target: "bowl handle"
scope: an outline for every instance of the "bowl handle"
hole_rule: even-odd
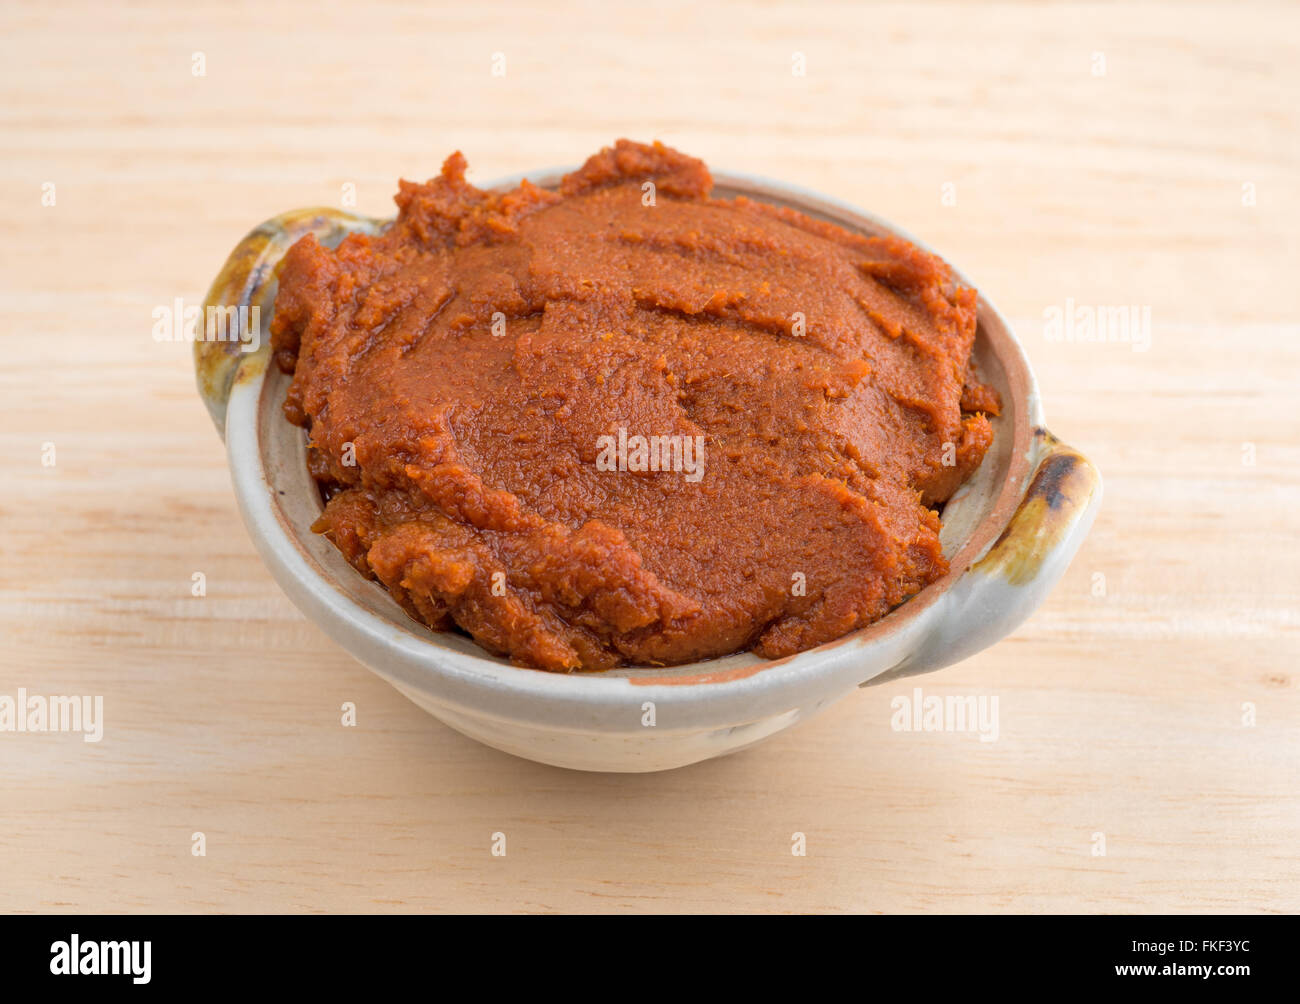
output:
[[[1083,456],[1040,427],[1035,434],[1034,451],[1037,458],[1025,494],[1001,535],[940,599],[938,618],[919,646],[897,666],[863,683],[862,687],[935,670],[967,658],[1010,633],[1028,617],[1063,574],[1092,525],[1102,497],[1102,480],[1096,468]]]
[[[209,329],[203,324],[195,341],[193,355],[199,392],[220,434],[224,439],[226,406],[237,373],[244,361],[255,357],[264,365],[269,356],[269,324],[277,285],[278,267],[289,247],[310,232],[323,244],[334,247],[353,231],[376,235],[386,222],[330,208],[313,208],[290,211],[265,221],[246,235],[229,255],[203,301],[203,317],[208,319],[214,308],[257,308],[260,316],[260,336],[256,343],[203,337]],[[248,352],[248,344],[255,344],[256,351]]]

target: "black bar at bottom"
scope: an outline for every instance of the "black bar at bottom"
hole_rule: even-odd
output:
[[[901,982],[910,990],[1075,987],[1132,982],[1182,988],[1198,983],[1222,990],[1290,986],[1295,978],[1296,916],[1018,916],[724,917],[124,916],[0,916],[0,970],[6,992],[23,987],[95,992],[104,989],[280,989],[337,993],[349,987],[374,990],[396,980],[414,981],[431,991],[464,989],[468,978],[486,995],[510,988],[582,995],[636,988],[694,995],[712,987],[727,993],[755,983],[771,991],[777,977],[817,994],[845,982],[870,994]]]

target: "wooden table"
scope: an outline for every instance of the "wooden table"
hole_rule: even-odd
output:
[[[104,737],[0,732],[0,909],[7,911],[1285,911],[1300,908],[1300,681],[1297,677],[1300,326],[1296,305],[1300,220],[1300,13],[1294,5],[826,7],[572,4],[462,5],[100,4],[7,3],[0,18],[3,388],[0,602],[0,694],[103,695]],[[538,766],[476,745],[428,717],[345,655],[285,600],[256,556],[235,511],[222,447],[194,393],[188,344],[154,341],[154,308],[198,300],[230,247],[257,221],[298,204],[338,204],[351,183],[361,212],[387,213],[398,176],[429,177],[459,147],[478,179],[577,160],[619,136],[662,139],[715,165],[797,181],[887,215],[957,260],[1014,321],[1036,368],[1052,429],[1099,464],[1107,495],[1094,531],[1058,588],[1030,622],[993,649],[918,683],[927,694],[998,696],[1001,739],[891,730],[891,700],[912,684],[865,690],[750,752],[658,776],[596,776]],[[1150,308],[1150,345],[1050,340],[1045,312],[1067,304]],[[358,727],[340,726],[343,701],[358,705]],[[507,855],[491,855],[494,832],[507,834]],[[806,834],[807,856],[791,854],[793,833]]]

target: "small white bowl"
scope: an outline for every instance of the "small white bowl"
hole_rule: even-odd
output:
[[[596,673],[557,674],[513,666],[459,634],[434,632],[409,617],[379,584],[363,579],[327,540],[309,529],[323,506],[306,466],[304,431],[287,423],[280,408],[290,379],[269,364],[268,329],[276,290],[275,267],[291,244],[309,231],[331,246],[353,231],[377,232],[386,222],[328,209],[289,212],[259,225],[232,253],[205,300],[208,306],[259,306],[262,325],[261,348],[248,353],[229,341],[196,341],[194,350],[200,391],[226,443],[234,487],[245,525],[268,568],[294,603],[354,657],[447,725],[492,747],[543,763],[594,771],[654,771],[686,765],[747,747],[811,715],[860,686],[939,669],[993,644],[1025,619],[1059,579],[1091,526],[1101,497],[1101,478],[1089,462],[1046,432],[1034,379],[1023,351],[994,305],[980,296],[975,361],[982,378],[1000,391],[1005,411],[994,423],[995,441],[982,465],[944,509],[942,539],[951,572],[864,630],[792,657],[768,662],[749,654],[666,668],[626,668]],[[894,234],[925,246],[885,221],[835,200],[799,188],[744,175],[715,174],[715,196],[743,196],[787,206],[867,234]],[[541,187],[555,187],[564,169],[528,174]]]

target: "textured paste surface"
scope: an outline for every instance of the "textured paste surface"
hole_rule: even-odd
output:
[[[283,264],[272,330],[277,362],[294,375],[285,409],[288,419],[309,429],[311,470],[329,500],[317,525],[357,569],[380,580],[412,615],[436,629],[458,628],[519,663],[556,671],[684,662],[750,649],[768,658],[793,654],[867,625],[945,573],[936,508],[975,470],[991,442],[997,395],[973,379],[968,365],[975,332],[976,292],[957,285],[944,262],[898,239],[870,239],[765,203],[711,199],[707,167],[669,148],[619,141],[549,192],[527,183],[503,194],[469,186],[459,153],[427,184],[400,183],[398,220],[381,237],[351,236],[332,252],[309,235],[293,246]],[[664,462],[648,465],[636,437],[655,438]]]

